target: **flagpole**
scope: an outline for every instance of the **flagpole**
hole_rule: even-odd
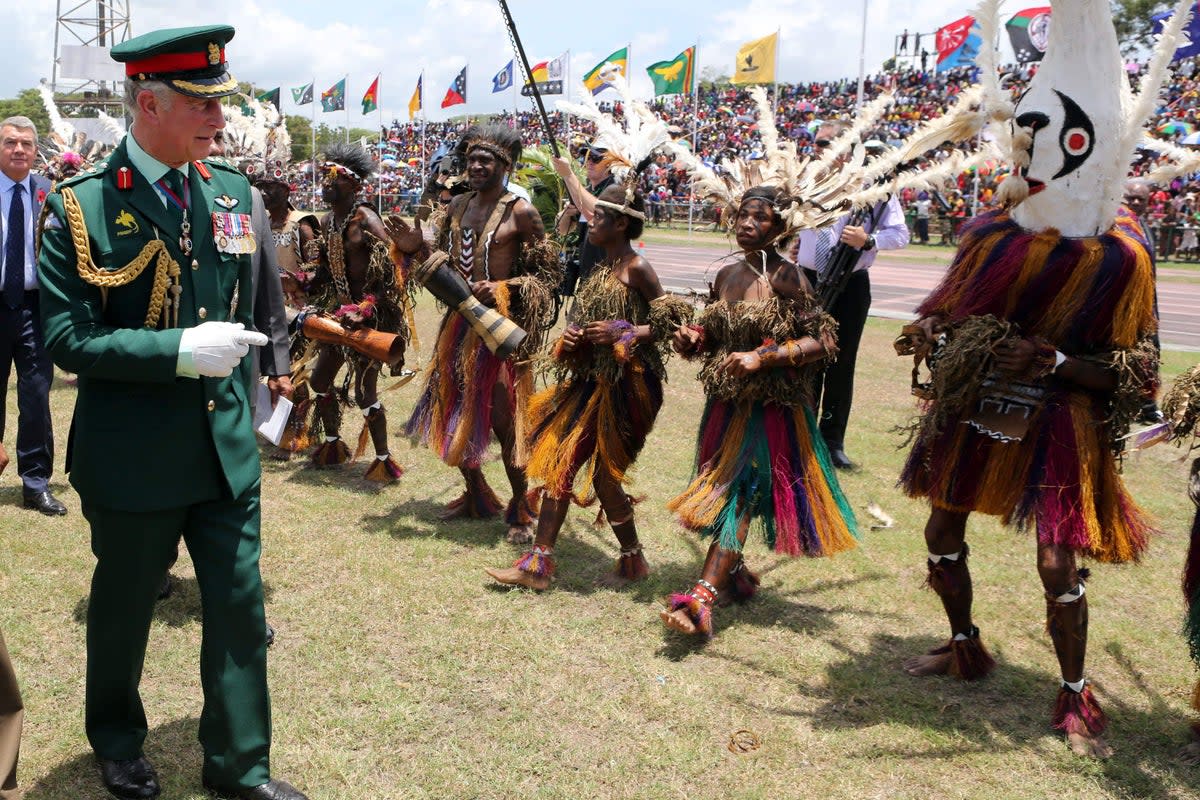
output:
[[[699,159],[698,146],[698,123],[699,93],[700,83],[697,79],[698,67],[698,47],[699,37],[697,37],[693,53],[692,65],[693,96],[694,106],[692,132],[692,142],[693,156]],[[690,237],[693,231],[695,193],[689,189],[689,201],[688,232]],[[668,209],[668,221],[671,213],[669,204]]]
[[[310,167],[311,165],[311,210],[317,211],[317,176],[316,163],[315,106],[316,108],[315,96],[310,96],[310,108],[311,122],[310,126],[311,140]],[[310,84],[310,94],[315,95],[315,75]]]
[[[777,115],[778,101],[778,89],[779,83],[778,79],[779,67],[779,54],[780,48],[781,28],[777,27],[775,42],[775,53],[773,74],[774,88],[773,92],[772,111],[773,117]],[[868,0],[864,0],[864,5],[867,1]]]
[[[563,96],[569,101],[572,86],[571,81],[571,71],[570,67],[571,59],[569,48],[566,52],[566,62],[565,66],[566,80]],[[569,161],[570,143],[570,114],[567,112],[559,112],[562,113],[564,125],[564,142],[566,143],[568,151],[568,159]]]
[[[868,0],[863,0],[862,26],[860,43],[859,64],[859,71],[857,88],[856,107],[856,111],[860,110],[863,103],[863,99],[865,75],[865,47],[867,28],[867,22]]]
[[[378,73],[375,85],[375,95],[376,109],[378,113],[379,135],[379,139],[377,145],[377,157],[379,164],[379,168],[377,172],[378,184],[378,200],[377,211],[382,216],[382,162],[384,138],[383,125],[383,117],[382,106],[380,102],[380,88],[382,73]]]

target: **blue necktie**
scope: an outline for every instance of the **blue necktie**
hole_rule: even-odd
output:
[[[25,252],[25,235],[24,205],[22,196],[24,185],[19,183],[14,186],[7,224],[4,267],[4,300],[13,310],[22,306],[24,294]]]

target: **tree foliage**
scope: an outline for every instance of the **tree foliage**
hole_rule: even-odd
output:
[[[26,89],[20,91],[16,99],[0,99],[0,120],[12,116],[25,116],[33,121],[39,134],[45,134],[50,128],[50,120],[37,89]]]
[[[1114,27],[1123,53],[1127,55],[1142,50],[1150,50],[1153,45],[1151,15],[1169,10],[1175,5],[1161,0],[1111,0]]]

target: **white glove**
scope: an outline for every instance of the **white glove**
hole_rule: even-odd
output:
[[[183,331],[180,343],[180,356],[176,373],[181,375],[194,374],[212,377],[227,377],[247,353],[250,345],[260,346],[268,343],[268,336],[254,331],[246,331],[243,324],[217,321],[211,321]]]

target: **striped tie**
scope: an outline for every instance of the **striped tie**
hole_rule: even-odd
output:
[[[834,245],[834,232],[832,228],[828,227],[818,230],[815,245],[815,252],[813,269],[820,274],[824,273],[827,268]]]

